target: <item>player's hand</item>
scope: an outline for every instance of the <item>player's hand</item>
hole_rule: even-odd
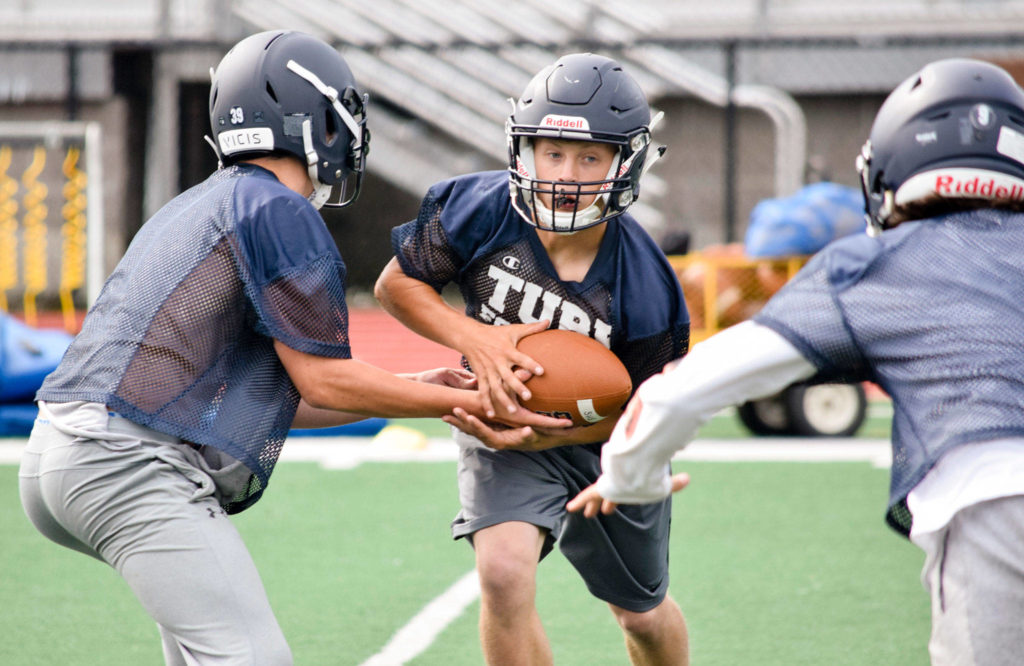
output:
[[[516,348],[518,341],[528,335],[546,330],[550,322],[546,320],[530,324],[484,325],[474,328],[469,341],[459,349],[465,357],[476,376],[483,409],[488,418],[504,419],[522,409],[517,399],[528,400],[530,393],[524,382],[534,374],[543,374],[543,369],[536,361]]]
[[[441,385],[464,390],[475,390],[477,386],[477,380],[474,374],[462,368],[455,368],[443,367],[423,371],[416,373],[401,373],[397,375],[418,382]]]
[[[611,514],[616,510],[618,503],[603,498],[598,491],[595,483],[589,486],[582,491],[573,499],[569,501],[566,508],[570,512],[582,512],[585,518],[594,518],[598,513]],[[683,489],[689,484],[690,478],[687,473],[680,473],[672,476],[671,492],[675,493]]]
[[[520,450],[537,451],[560,445],[559,438],[551,436],[547,432],[570,431],[571,421],[566,419],[556,419],[524,410],[520,410],[516,414],[526,417],[531,414],[540,425],[532,426],[515,426],[492,422],[486,422],[460,408],[456,408],[451,415],[441,417],[445,422],[478,439],[488,447],[499,450]]]

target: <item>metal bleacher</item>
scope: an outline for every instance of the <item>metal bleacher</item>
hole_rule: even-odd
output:
[[[855,44],[836,54],[833,77],[807,71],[808,50],[775,49],[747,59],[738,79],[730,86],[719,40],[738,39],[755,40],[772,36],[845,35],[860,29],[878,37],[904,33],[964,33],[1000,30],[1010,16],[1024,17],[1024,2],[916,0],[872,0],[824,3],[817,0],[718,0],[714,2],[639,0],[374,0],[238,0],[231,5],[235,17],[255,29],[291,27],[315,33],[338,46],[371,96],[389,103],[373,107],[374,122],[389,130],[375,135],[373,168],[393,183],[419,193],[434,180],[463,171],[467,165],[503,165],[506,156],[502,128],[510,108],[507,98],[521,90],[533,73],[569,50],[596,50],[616,58],[632,73],[656,105],[660,97],[691,96],[720,107],[730,102],[765,113],[775,132],[774,195],[790,195],[803,184],[806,155],[806,119],[791,94],[833,88],[885,90],[897,83],[910,68],[931,59],[920,50],[876,49],[872,67],[848,67],[847,59],[864,57],[864,49]],[[666,187],[655,171],[647,176],[644,198],[637,204],[639,216],[657,229],[663,221],[655,207],[657,194]],[[692,40],[686,49],[670,47],[674,40]]]
[[[371,98],[387,100],[388,104],[372,106],[373,125],[382,129],[373,135],[371,168],[393,183],[414,192],[422,192],[436,180],[474,168],[501,168],[506,158],[503,126],[510,110],[508,98],[524,88],[531,75],[560,55],[551,45],[576,43],[593,5],[578,0],[554,4],[526,1],[512,3],[495,0],[428,3],[415,0],[377,0],[373,4],[340,0],[244,0],[233,5],[238,18],[258,29],[281,27],[279,17],[268,18],[264,10],[267,4],[281,5],[293,13],[287,26],[309,31],[337,45]],[[660,92],[668,88],[663,81],[638,67],[637,79]],[[661,215],[639,201],[645,219],[658,226]],[[664,187],[653,174],[647,184],[649,196]]]
[[[373,108],[374,122],[387,130],[374,134],[372,167],[393,183],[419,193],[440,177],[455,175],[467,165],[499,167],[505,160],[504,122],[510,110],[508,98],[524,88],[530,76],[570,48],[583,49],[601,44],[601,52],[616,58],[631,72],[652,99],[674,93],[694,94],[723,106],[728,98],[726,81],[665,48],[630,46],[663,24],[658,10],[669,2],[590,2],[583,0],[561,0],[555,3],[532,0],[458,0],[430,3],[419,0],[377,0],[371,4],[354,0],[242,0],[233,4],[234,15],[254,28],[290,27],[311,32],[337,45],[372,98],[384,98],[390,104]],[[792,192],[802,176],[805,126],[799,107],[782,91],[740,86],[735,90],[735,103],[763,109],[776,125],[780,149],[778,190]],[[638,213],[654,228],[661,226],[661,214],[648,203],[666,186],[654,172],[647,177],[644,200],[637,203]],[[266,11],[272,4],[277,12]]]

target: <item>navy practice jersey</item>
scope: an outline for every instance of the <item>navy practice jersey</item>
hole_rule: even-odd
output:
[[[247,164],[216,171],[207,180],[173,199],[142,227],[106,284],[58,368],[45,380],[36,399],[53,402],[89,401],[103,404],[132,421],[191,442],[213,446],[241,461],[255,474],[246,493],[225,506],[234,513],[255,502],[265,488],[297,409],[299,395],[273,349],[274,338],[301,352],[330,357],[350,358],[344,285],[345,268],[335,244],[317,211],[301,196],[281,184],[269,171]]]
[[[688,350],[689,318],[677,277],[659,248],[633,218],[625,214],[610,220],[595,261],[582,283],[561,281],[534,229],[511,208],[506,171],[494,171],[463,176],[437,184],[429,190],[416,219],[392,230],[393,249],[405,273],[441,291],[447,283],[457,283],[465,300],[467,315],[489,324],[526,323],[550,319],[551,327],[577,331],[601,342],[619,357],[629,372],[634,387]]]
[[[900,533],[909,533],[911,517],[905,506],[906,496],[946,451],[961,445],[1008,437],[1024,438],[1024,268],[1024,215],[985,210],[903,224],[874,238],[862,235],[840,239],[820,252],[753,319],[781,334],[818,368],[820,379],[874,380],[893,398],[893,460],[888,520]]]

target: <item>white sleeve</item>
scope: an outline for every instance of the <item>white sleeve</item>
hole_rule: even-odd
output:
[[[620,503],[645,503],[657,501],[670,494],[669,463],[673,455],[692,440],[700,426],[723,408],[776,394],[793,383],[813,376],[817,369],[785,339],[772,330],[751,321],[746,321],[721,332],[696,345],[674,368],[650,378],[641,385],[602,452],[602,474],[596,486],[604,498]]]

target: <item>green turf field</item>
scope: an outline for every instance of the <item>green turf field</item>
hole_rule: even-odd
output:
[[[862,463],[686,463],[675,464],[691,473],[693,484],[675,500],[671,591],[682,606],[690,627],[693,663],[697,665],[927,665],[928,602],[917,576],[924,555],[883,526],[888,471]],[[473,567],[470,548],[449,540],[447,526],[457,507],[453,462],[368,463],[351,470],[325,470],[313,463],[281,463],[263,501],[235,518],[249,545],[299,665],[359,665],[378,652],[405,623]],[[162,664],[156,630],[116,574],[102,564],[49,543],[32,529],[20,510],[15,465],[0,465],[0,527],[4,534],[0,560],[4,573],[0,590],[0,664],[125,665]],[[540,567],[539,606],[559,665],[626,664],[619,632],[604,605],[590,597],[560,554],[554,553]],[[412,664],[447,666],[483,663],[476,635],[477,603],[471,603]],[[712,425],[729,438],[732,425]]]

